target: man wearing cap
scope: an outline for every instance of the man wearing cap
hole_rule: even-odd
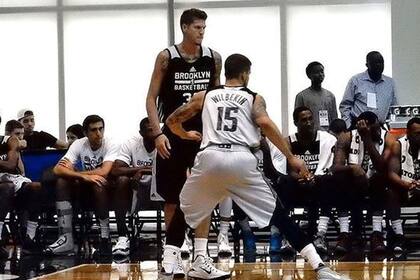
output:
[[[34,131],[35,122],[34,115],[33,111],[29,109],[23,109],[18,112],[17,116],[17,120],[24,126],[24,138],[27,142],[27,146],[26,150],[44,150],[48,147],[59,149],[66,149],[69,145],[65,142],[60,140],[48,133],[43,131]]]

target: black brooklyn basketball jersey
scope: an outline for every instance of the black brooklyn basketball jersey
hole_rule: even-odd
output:
[[[301,143],[298,142],[297,136],[298,135],[294,134],[290,136],[289,135],[289,140],[291,147],[291,152],[298,157],[304,161],[309,171],[313,174],[314,174],[318,167],[320,154],[320,140],[318,134],[317,137],[308,147],[304,147]]]
[[[187,62],[180,54],[179,49],[175,45],[166,49],[170,55],[169,65],[160,90],[158,100],[158,109],[161,122],[165,122],[166,118],[179,107],[188,102],[194,93],[211,88],[215,86],[215,62],[212,50],[206,46],[201,46],[201,56],[195,61],[191,63]],[[184,124],[185,129],[201,129],[201,123],[200,116],[199,114]]]

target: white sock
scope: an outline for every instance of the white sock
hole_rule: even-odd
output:
[[[177,247],[172,245],[165,245],[164,248],[163,258],[162,262],[162,266],[168,266],[166,265],[172,266],[172,265],[177,263],[178,259],[178,255],[180,255],[180,248]]]
[[[57,221],[58,219],[59,233],[61,235],[66,235],[68,239],[69,239],[73,240],[72,231],[72,206],[70,202],[68,201],[58,201],[57,200],[56,205],[58,216]]]
[[[383,216],[372,216],[372,225],[373,231],[382,232],[382,224]]]
[[[100,224],[101,238],[103,238],[108,239],[110,236],[109,222],[109,218],[104,218],[106,219],[99,219]]]
[[[35,236],[37,227],[38,227],[38,222],[30,221],[28,219],[27,224],[27,229],[26,233],[29,237],[29,238],[33,240]]]
[[[311,243],[304,247],[300,252],[301,255],[308,260],[309,263],[314,270],[318,268],[320,266],[318,265],[324,264],[324,263],[317,252],[313,244]]]
[[[229,218],[231,217],[232,207],[232,200],[230,197],[226,197],[224,200],[219,203],[219,212],[221,217],[225,218]]]
[[[392,221],[391,220],[391,224],[395,234],[403,235],[402,220],[400,219]]]
[[[221,234],[227,235],[230,227],[230,223],[227,221],[220,221],[220,225],[219,230]]]
[[[195,259],[198,255],[207,256],[207,245],[208,239],[206,238],[194,238],[194,253]]]
[[[279,230],[276,226],[272,225],[270,229],[271,235],[276,234],[280,234],[280,231]]]
[[[317,226],[318,234],[322,235],[325,235],[328,229],[329,217],[324,216],[320,216],[319,219],[318,228]]]
[[[2,238],[2,233],[4,222],[5,221],[0,221],[0,241]]]
[[[343,217],[338,217],[340,229],[340,233],[349,233],[349,217],[347,216]]]

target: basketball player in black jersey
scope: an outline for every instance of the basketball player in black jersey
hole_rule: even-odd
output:
[[[180,276],[184,274],[178,247],[182,245],[186,224],[179,206],[179,195],[186,178],[187,170],[193,166],[195,156],[199,149],[199,143],[182,139],[175,135],[165,126],[161,129],[159,123],[165,121],[168,116],[180,106],[187,103],[196,92],[208,89],[220,84],[221,56],[211,49],[201,45],[206,27],[205,22],[207,16],[205,12],[197,9],[184,10],[180,20],[180,25],[183,35],[182,43],[170,47],[160,52],[157,57],[146,101],[146,107],[151,125],[153,129],[155,144],[158,153],[154,170],[155,174],[152,184],[155,184],[158,193],[165,201],[164,211],[165,215],[165,223],[167,228],[162,273],[174,274]],[[195,251],[207,250],[207,240],[209,224],[208,218],[195,230]],[[185,128],[201,131],[201,119],[197,117],[185,124]],[[174,265],[168,256],[175,250],[178,255],[178,265]]]
[[[26,224],[26,234],[23,240],[22,251],[25,254],[41,253],[39,245],[35,240],[36,231],[38,226],[38,222],[40,194],[41,186],[39,182],[33,182],[28,178],[22,176],[22,167],[19,167],[21,145],[17,136],[0,136],[0,258],[8,257],[8,253],[4,248],[4,243],[1,235],[4,223],[5,216],[11,211],[13,206],[28,212],[29,215]],[[8,133],[15,129],[12,122],[8,122],[6,126]]]

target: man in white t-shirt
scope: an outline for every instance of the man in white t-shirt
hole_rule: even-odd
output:
[[[139,187],[150,187],[151,183],[151,177],[152,168],[156,152],[155,151],[154,139],[152,135],[152,130],[148,118],[144,118],[140,123],[139,135],[132,137],[122,144],[118,156],[113,164],[111,175],[115,177],[114,192],[119,195],[114,195],[114,205],[116,216],[118,236],[118,241],[112,249],[113,256],[120,256],[124,257],[129,255],[130,251],[130,242],[127,236],[127,229],[125,221],[127,210],[128,212],[132,203],[134,204],[131,208],[135,208],[133,197],[137,197],[137,192]]]
[[[82,204],[94,206],[96,216],[100,222],[101,240],[99,251],[100,254],[110,253],[111,249],[109,237],[108,183],[107,178],[111,170],[112,165],[118,154],[118,146],[113,143],[110,138],[104,138],[104,120],[100,117],[96,115],[91,115],[86,117],[83,123],[83,129],[86,137],[76,140],[70,147],[66,154],[57,164],[54,169],[54,173],[59,177],[56,187],[56,205],[58,213],[59,238],[45,249],[45,254],[64,255],[74,254],[74,245],[72,231],[72,217],[73,213],[71,201],[73,197],[80,200]],[[75,167],[79,160],[82,164],[82,171],[75,170]]]

